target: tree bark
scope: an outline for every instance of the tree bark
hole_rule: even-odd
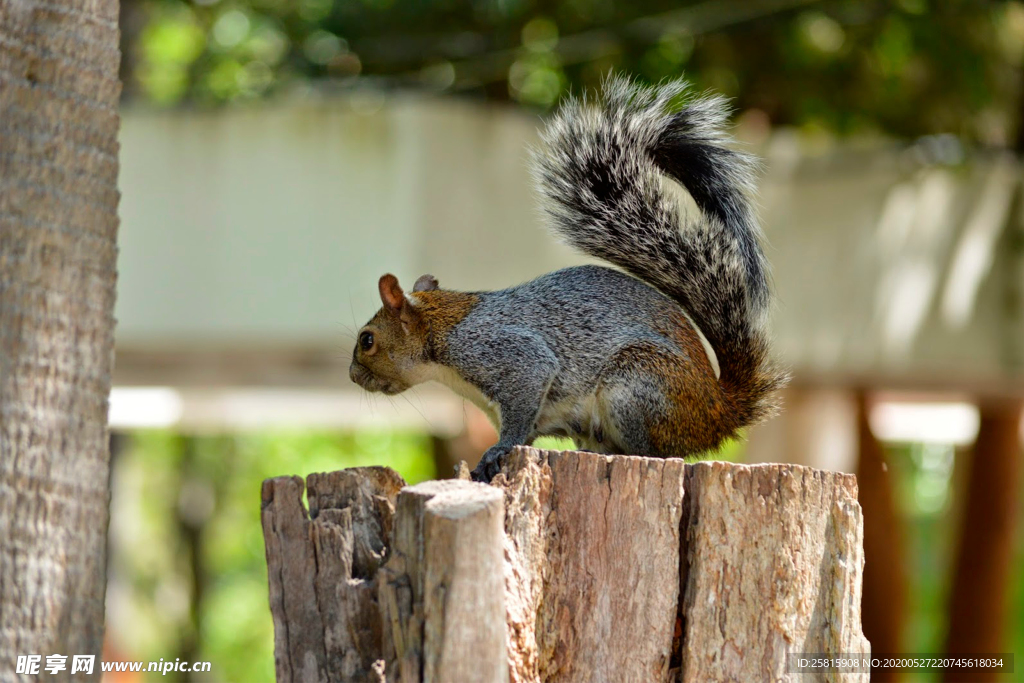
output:
[[[863,520],[857,498],[856,478],[850,475],[791,465],[740,465],[718,462],[701,462],[691,466],[686,486],[690,498],[687,523],[685,596],[682,609],[685,619],[682,682],[708,681],[803,680],[789,670],[788,656],[799,653],[868,654],[871,648],[861,629],[861,585],[863,566]],[[822,676],[827,680],[869,681],[867,673]]]
[[[0,0],[0,535],[0,671],[13,675],[18,654],[67,654],[67,668],[53,680],[68,680],[72,654],[100,654],[103,634],[106,540],[109,492],[109,451],[107,409],[112,367],[118,190],[118,4],[116,0],[73,1],[55,4],[23,0]]]
[[[368,583],[334,582],[340,589],[325,595],[319,575],[350,564],[352,543],[338,543],[339,552],[311,559],[318,532],[310,534],[301,505],[301,479],[283,478],[265,482],[263,511],[280,683],[303,680],[472,681],[694,681],[805,680],[788,666],[794,653],[869,653],[860,625],[860,601],[862,522],[854,477],[790,465],[742,465],[534,450],[516,448],[491,487],[460,481],[429,482],[386,495],[358,469],[330,475],[355,477],[390,503],[374,507],[381,522],[363,522],[394,531],[381,536],[387,560],[368,581],[376,584],[376,607]],[[380,638],[347,643],[359,652],[332,649],[322,635],[335,627],[340,604],[359,604],[363,630],[379,629]],[[309,675],[281,662],[319,662],[344,655],[362,661],[359,675],[337,676],[321,665]],[[868,680],[864,673],[843,675],[843,681]]]
[[[513,681],[668,680],[679,606],[680,538],[684,499],[685,461],[630,457],[615,458],[588,453],[545,451],[521,448],[514,451],[495,484],[505,489],[509,572],[508,587]]]
[[[408,487],[399,494],[394,538],[388,560],[379,575],[378,593],[384,624],[387,680],[418,681],[437,683],[472,680],[481,683],[498,683],[508,679],[502,535],[503,511],[501,491],[481,484],[457,480],[441,480]]]
[[[381,679],[375,663],[383,651],[382,630],[376,600],[376,574],[390,538],[396,500],[404,481],[392,470],[379,466],[308,476],[309,515],[302,503],[303,483],[299,477],[281,477],[265,481],[262,488],[262,518],[275,637],[275,668],[277,681],[377,681]]]

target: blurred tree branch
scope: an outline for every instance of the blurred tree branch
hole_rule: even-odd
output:
[[[124,14],[126,92],[161,104],[213,104],[265,96],[308,82],[354,87],[412,87],[549,108],[568,91],[592,87],[612,68],[653,80],[685,74],[700,88],[713,88],[735,98],[739,110],[762,110],[773,124],[795,125],[842,135],[880,132],[901,138],[948,132],[985,145],[1006,146],[1016,117],[1024,50],[1024,4],[1017,2],[871,2],[788,0],[678,2],[649,0],[628,3],[555,0],[424,3],[392,0],[303,0],[293,3],[253,0],[230,4],[209,0],[135,0],[143,27],[137,30],[133,10]]]

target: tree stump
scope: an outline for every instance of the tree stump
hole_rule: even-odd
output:
[[[455,479],[402,488],[400,477],[387,468],[359,468],[308,477],[310,513],[301,506],[302,482],[296,476],[267,480],[263,487],[263,511],[278,682],[386,681],[456,683],[463,681],[797,681],[804,677],[786,668],[794,653],[870,653],[861,630],[862,521],[854,476],[793,465],[747,465],[549,451],[517,447],[491,486]],[[867,681],[867,673],[843,674],[843,681]]]

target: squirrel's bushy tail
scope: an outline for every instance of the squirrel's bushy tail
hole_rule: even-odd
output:
[[[723,146],[729,139],[722,129],[730,110],[721,97],[686,97],[688,85],[680,80],[646,88],[620,76],[608,79],[599,105],[573,99],[564,105],[544,133],[545,148],[535,156],[535,174],[555,231],[572,246],[622,268],[680,302],[717,354],[722,388],[735,409],[738,426],[755,423],[774,411],[773,391],[784,384],[786,376],[772,365],[764,324],[770,299],[768,267],[760,245],[760,229],[750,198],[756,164],[751,157]],[[689,192],[703,215],[682,217],[677,200],[663,185],[663,175],[677,181]]]

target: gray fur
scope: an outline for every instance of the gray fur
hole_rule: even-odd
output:
[[[670,113],[670,103],[687,94],[689,84],[674,80],[656,87],[644,87],[617,76],[605,83],[603,107],[591,107],[578,100],[569,100],[542,136],[546,147],[534,156],[534,173],[554,231],[574,247],[615,264],[668,293],[687,308],[707,335],[726,336],[759,320],[768,304],[768,269],[759,242],[761,232],[748,196],[753,190],[754,159],[723,146],[729,139],[722,129],[729,111],[725,99],[714,96],[691,98],[679,112]],[[677,201],[662,188],[664,174],[678,181],[690,192],[704,214],[681,217]]]
[[[392,376],[381,380],[354,358],[352,377],[368,388],[405,386],[435,378],[478,403],[500,426],[499,443],[485,453],[473,477],[490,481],[508,450],[543,435],[571,436],[581,448],[601,452],[680,457],[715,445],[739,428],[764,418],[773,410],[773,393],[786,379],[771,363],[763,322],[770,300],[768,268],[760,246],[760,231],[749,197],[753,184],[754,160],[724,146],[727,108],[720,97],[691,98],[678,111],[671,108],[688,89],[680,80],[647,89],[619,77],[607,81],[601,106],[571,100],[547,127],[544,149],[535,155],[535,175],[554,231],[572,245],[627,272],[592,265],[561,270],[506,290],[477,293],[474,305],[436,339],[429,329],[421,356],[407,360],[414,368],[393,361]],[[689,357],[699,347],[684,321],[688,314],[716,353],[721,373],[718,380],[704,359]],[[676,200],[662,186],[666,177],[683,184],[702,211],[698,216],[681,216]],[[437,288],[436,280],[426,275],[418,281],[411,299]],[[395,288],[393,275],[381,279]]]
[[[616,431],[625,431],[618,437],[589,410],[586,401],[602,378],[610,379],[628,374],[631,369],[609,368],[608,362],[619,350],[641,342],[661,347],[682,362],[689,362],[685,352],[652,328],[657,317],[678,309],[666,296],[626,273],[599,266],[580,266],[549,273],[522,285],[499,291],[478,293],[481,302],[447,335],[446,352],[435,360],[459,370],[460,374],[500,408],[501,428],[498,444],[483,455],[479,472],[486,472],[488,481],[498,471],[500,458],[516,444],[529,443],[541,435],[571,436],[580,447],[597,452],[657,455],[649,447],[644,420],[664,412],[665,396],[652,378],[634,377],[628,400],[610,408],[623,418]],[[563,415],[557,407],[568,404],[575,406]]]
[[[451,364],[501,407],[500,443],[486,454],[475,475],[490,480],[507,449],[546,433],[573,436],[582,447],[605,452],[652,453],[646,426],[666,413],[666,398],[656,378],[608,365],[621,349],[641,343],[668,359],[686,363],[685,352],[653,329],[651,317],[666,308],[662,292],[683,307],[717,352],[724,384],[735,399],[737,424],[748,424],[764,418],[775,407],[771,395],[786,378],[771,365],[763,326],[770,300],[768,267],[760,245],[761,233],[750,199],[756,165],[752,158],[723,146],[728,107],[720,97],[693,97],[674,113],[671,104],[687,95],[688,85],[680,80],[644,88],[625,78],[608,79],[600,107],[576,99],[563,106],[544,134],[544,148],[534,155],[534,172],[553,230],[572,246],[624,269],[648,285],[610,269],[590,267],[559,271],[512,289],[482,295],[482,303],[450,334]],[[597,383],[622,388],[622,400],[613,401],[600,413],[617,428],[599,422],[588,402]],[[681,216],[678,204],[662,185],[665,175],[684,185],[702,211],[698,216]],[[500,339],[511,333],[519,341],[511,352]],[[573,411],[557,407],[575,403]],[[538,391],[547,386],[538,404]]]
[[[770,302],[769,269],[761,247],[761,231],[750,197],[754,187],[755,159],[724,146],[730,139],[723,129],[729,110],[724,99],[716,96],[690,97],[678,112],[671,109],[672,102],[687,98],[689,85],[680,80],[646,88],[620,76],[606,82],[600,108],[572,99],[560,111],[543,136],[544,148],[534,155],[534,173],[554,232],[577,249],[620,267],[670,296],[685,309],[719,356],[723,384],[746,396],[739,407],[743,423],[756,421],[773,412],[772,392],[786,379],[771,363],[764,327]],[[702,210],[701,215],[681,215],[678,204],[662,185],[665,175],[681,183]]]

